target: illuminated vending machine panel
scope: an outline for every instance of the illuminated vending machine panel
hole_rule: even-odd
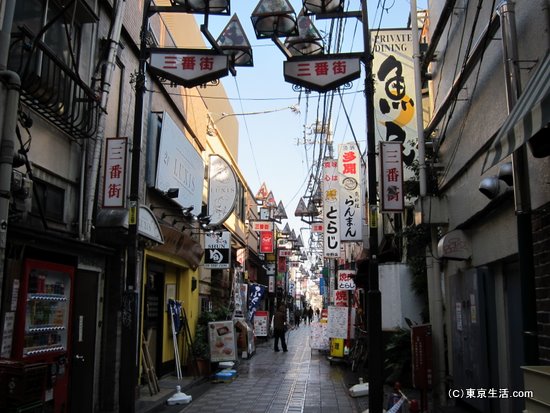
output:
[[[14,350],[17,358],[30,361],[48,361],[65,354],[68,349],[70,307],[72,280],[74,271],[72,267],[47,262],[28,260],[25,263],[25,272],[22,280],[18,314],[16,343]]]

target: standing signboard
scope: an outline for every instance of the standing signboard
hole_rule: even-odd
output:
[[[211,362],[230,361],[236,360],[237,351],[236,350],[236,340],[233,320],[223,321],[209,322],[208,327],[209,340],[210,348]]]
[[[268,333],[268,312],[266,311],[256,311],[254,318],[254,331],[256,336],[259,337],[267,337]]]

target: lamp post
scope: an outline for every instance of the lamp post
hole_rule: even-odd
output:
[[[368,239],[362,240],[369,245],[368,264],[368,289],[366,305],[368,328],[369,363],[368,367],[369,383],[369,412],[374,413],[381,413],[383,402],[383,359],[381,309],[381,293],[379,288],[378,249],[378,216],[377,193],[376,148],[374,129],[374,83],[372,77],[372,61],[370,35],[368,21],[367,0],[361,0],[361,10],[357,12],[342,12],[344,0],[303,0],[305,9],[319,18],[355,17],[361,19],[363,26],[364,51],[359,55],[365,67],[365,86],[367,137],[367,162],[368,218],[369,228]],[[292,65],[288,64],[289,71],[285,71],[285,80],[321,92],[325,92],[357,77],[341,78],[332,83],[323,84],[316,79],[312,79],[308,82],[301,80],[296,76],[292,76]],[[272,37],[280,49],[280,44],[268,30],[264,33],[259,32],[261,28],[254,26],[258,39]],[[285,54],[287,58],[291,58],[291,53],[287,50]],[[350,56],[348,62],[351,66],[354,56]],[[300,57],[301,62],[307,61],[308,57]],[[257,23],[253,15],[253,24]],[[314,56],[311,60],[320,59]]]

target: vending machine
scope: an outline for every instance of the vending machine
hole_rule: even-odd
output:
[[[46,365],[46,379],[44,387],[44,401],[54,406],[54,412],[67,411],[68,365],[71,338],[70,325],[71,302],[72,294],[74,271],[73,267],[48,262],[26,259],[20,285],[18,308],[14,331],[14,343],[12,351],[13,358],[22,362],[26,365],[41,363]]]

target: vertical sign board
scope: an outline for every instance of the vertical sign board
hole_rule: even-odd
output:
[[[356,143],[346,143],[338,145],[338,162],[340,217],[340,235],[341,241],[362,241],[362,219],[360,173],[360,154]]]
[[[124,207],[126,196],[125,192],[126,172],[126,158],[127,138],[107,138],[106,142],[104,180],[103,207],[108,208]]]
[[[403,168],[402,155],[402,144],[398,142],[380,142],[381,173],[380,177],[381,185],[381,191],[380,195],[381,203],[381,212],[402,212],[404,208]]]
[[[381,29],[376,32],[372,43],[374,44],[373,59],[374,100],[376,136],[380,136],[382,141],[394,141],[402,143],[404,150],[403,161],[407,168],[406,180],[414,176],[411,167],[416,156],[417,139],[418,135],[416,120],[416,110],[418,106],[414,100],[415,95],[414,72],[414,64],[412,48],[412,36],[411,29],[393,29],[387,30]]]
[[[228,231],[222,231],[220,232],[206,233],[204,242],[205,244],[204,268],[209,269],[230,269],[231,233]]]
[[[429,390],[432,386],[433,371],[432,370],[432,336],[431,325],[427,324],[417,325],[411,327],[412,355],[412,379],[414,388],[422,390]]]
[[[324,231],[323,254],[325,258],[338,258],[340,255],[340,243],[339,224],[340,220],[339,203],[339,184],[337,166],[337,161],[333,159],[324,159],[323,164],[322,189],[323,195],[323,223]]]
[[[265,254],[266,253],[273,253],[274,235],[273,231],[261,231],[260,234],[260,252]]]

